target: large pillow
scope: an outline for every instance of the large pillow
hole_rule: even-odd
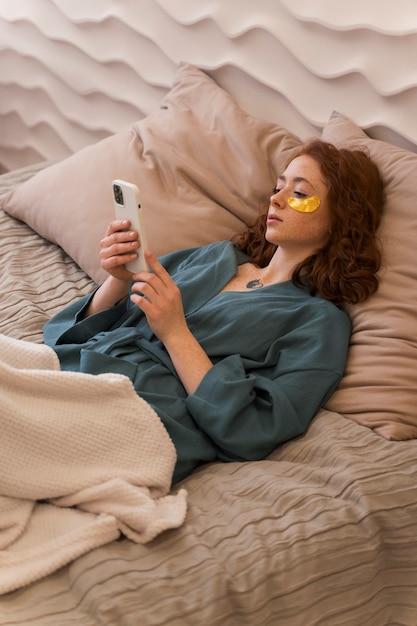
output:
[[[329,401],[327,407],[373,429],[388,439],[405,439],[417,437],[417,265],[416,260],[417,234],[417,154],[382,141],[370,139],[355,123],[339,113],[333,113],[323,131],[322,138],[340,147],[364,146],[378,165],[386,183],[386,205],[379,233],[383,247],[383,266],[379,291],[366,302],[348,308],[353,324],[352,341],[345,375],[338,388]]]
[[[244,228],[266,204],[278,172],[282,170],[292,150],[300,144],[300,140],[279,126],[256,118],[243,111],[232,98],[207,75],[193,66],[181,63],[173,86],[156,113],[134,124],[132,128],[101,141],[42,171],[0,200],[0,206],[11,215],[27,223],[45,238],[60,245],[95,282],[101,282],[105,276],[99,265],[99,243],[113,214],[111,180],[121,178],[135,183],[140,187],[149,247],[158,255],[177,249],[229,238]]]

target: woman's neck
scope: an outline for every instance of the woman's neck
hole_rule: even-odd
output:
[[[288,253],[278,248],[274,254],[268,265],[260,270],[263,278],[263,282],[270,283],[279,282],[283,282],[291,279],[294,271],[297,266],[303,259],[301,259],[296,255]]]

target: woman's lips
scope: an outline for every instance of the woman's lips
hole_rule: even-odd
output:
[[[284,221],[281,218],[276,215],[272,214],[268,214],[267,218],[267,222],[268,224],[273,223],[280,222]]]

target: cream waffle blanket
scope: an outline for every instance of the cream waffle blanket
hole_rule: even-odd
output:
[[[0,593],[5,593],[34,581],[52,572],[91,549],[116,539],[122,534],[135,542],[146,543],[166,529],[181,526],[186,516],[186,494],[184,490],[168,496],[176,455],[174,447],[157,415],[147,403],[136,394],[129,380],[121,375],[107,374],[96,376],[60,371],[58,360],[53,350],[46,346],[13,339],[0,334]]]

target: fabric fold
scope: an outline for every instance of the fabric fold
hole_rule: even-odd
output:
[[[145,400],[138,396],[128,378],[119,374],[92,375],[60,371],[54,351],[47,346],[20,341],[0,335],[0,381],[1,403],[0,415],[2,434],[0,441],[0,593],[5,593],[39,579],[88,551],[124,535],[135,542],[146,543],[166,529],[179,527],[185,520],[187,503],[185,490],[170,495],[171,482],[176,459],[176,452],[167,432],[156,413]]]

